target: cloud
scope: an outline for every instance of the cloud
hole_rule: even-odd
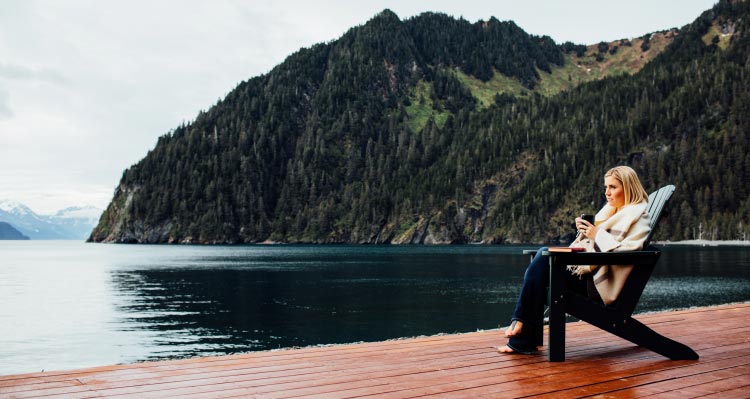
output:
[[[68,83],[61,73],[51,68],[34,68],[16,64],[0,63],[0,81],[5,84],[0,89],[0,120],[13,118],[16,115],[11,106],[11,94],[7,87],[11,87],[14,93],[19,91],[19,87],[28,87],[28,85],[46,84],[59,85],[63,85]]]
[[[3,78],[13,80],[20,80],[43,81],[57,83],[65,83],[65,80],[62,74],[50,68],[36,69],[23,66],[3,63],[0,63],[0,78]]]
[[[0,120],[9,118],[13,117],[13,112],[10,105],[10,97],[7,91],[1,88],[0,89]]]

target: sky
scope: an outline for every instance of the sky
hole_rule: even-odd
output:
[[[124,170],[143,158],[159,138],[182,123],[192,121],[199,111],[208,109],[242,81],[266,73],[302,47],[335,40],[352,27],[363,24],[385,8],[391,9],[403,20],[427,11],[441,12],[473,22],[494,17],[502,21],[510,19],[530,34],[551,36],[558,43],[569,41],[585,45],[637,36],[688,24],[716,3],[712,0],[589,0],[391,1],[321,0],[317,1],[149,0],[0,0],[0,200],[19,201],[39,214],[51,214],[65,207],[91,205],[106,209]]]

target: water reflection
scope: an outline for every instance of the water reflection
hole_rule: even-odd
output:
[[[653,311],[674,308],[684,308],[750,300],[750,249],[733,247],[663,247],[661,258],[635,312]]]
[[[237,252],[229,256],[225,253],[197,258],[193,263],[170,268],[150,267],[113,271],[112,282],[118,293],[118,311],[123,315],[122,328],[134,331],[149,331],[154,344],[167,346],[154,353],[158,357],[169,351],[176,356],[267,349],[318,344],[381,340],[398,337],[493,328],[508,314],[514,303],[525,260],[514,253],[498,250],[470,254],[439,248],[427,249],[393,250],[377,247],[325,247],[321,252],[312,247],[291,247],[272,253]],[[156,341],[160,337],[176,337],[176,343],[167,339]]]
[[[496,327],[508,321],[516,298],[527,259],[518,255],[520,248],[468,248],[296,247],[274,248],[256,253],[249,249],[233,249],[181,260],[178,267],[146,266],[113,271],[112,282],[118,293],[121,328],[141,334],[157,348],[150,357],[205,355],[308,345],[382,340],[406,336],[471,331]],[[639,304],[638,312],[743,301],[750,299],[749,284],[750,250],[665,248],[660,263]]]

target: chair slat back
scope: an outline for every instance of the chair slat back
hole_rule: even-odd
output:
[[[667,185],[650,194],[649,197],[649,204],[647,210],[651,218],[650,225],[651,231],[644,243],[643,247],[648,246],[655,231],[658,223],[663,215],[663,212],[666,208],[668,202],[675,190],[675,185]]]

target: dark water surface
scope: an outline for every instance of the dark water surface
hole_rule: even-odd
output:
[[[59,241],[0,242],[0,374],[74,368],[168,358],[222,354],[300,346],[380,340],[402,337],[492,329],[508,323],[528,258],[518,254],[531,246],[160,246],[89,244]],[[750,300],[750,247],[664,247],[661,259],[636,312],[709,305]]]

